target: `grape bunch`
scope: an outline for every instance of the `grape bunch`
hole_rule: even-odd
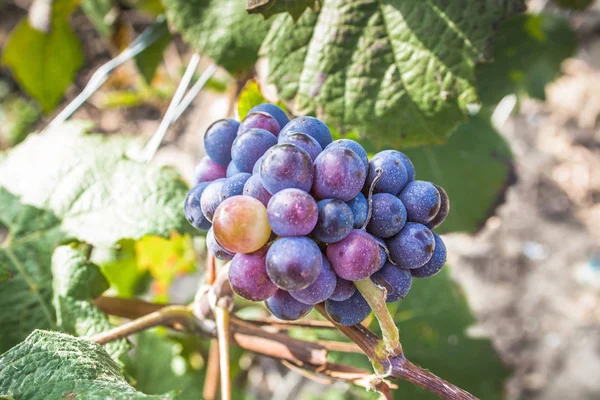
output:
[[[446,248],[441,238],[431,230],[443,222],[450,210],[446,191],[432,183],[416,179],[413,165],[407,156],[396,150],[381,151],[370,159],[361,145],[350,139],[333,140],[328,127],[317,118],[306,116],[291,120],[280,107],[265,103],[253,108],[241,123],[231,119],[216,120],[206,131],[204,141],[206,155],[196,166],[193,186],[185,201],[185,216],[196,229],[208,230],[206,241],[209,251],[221,260],[230,260],[229,277],[231,286],[238,295],[252,301],[263,301],[274,316],[284,320],[296,320],[309,313],[315,304],[323,302],[330,317],[342,325],[359,324],[372,310],[353,282],[368,279],[386,290],[386,302],[398,301],[408,294],[413,279],[434,276],[446,262]]]

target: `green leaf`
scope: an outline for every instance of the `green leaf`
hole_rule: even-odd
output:
[[[593,0],[554,0],[553,2],[560,7],[566,9],[578,10],[582,10],[586,8],[591,4],[593,3]]]
[[[53,250],[57,245],[66,239],[60,228],[60,220],[50,212],[22,204],[18,198],[0,187],[0,222],[8,228],[9,236],[0,249],[0,264],[6,265],[13,274],[12,278],[0,283],[0,293],[11,293],[0,297],[0,353],[17,344],[36,328],[43,329],[56,328],[56,319],[52,301],[52,277],[50,269],[50,261]]]
[[[546,13],[536,15],[521,15],[503,22],[500,26],[493,52],[494,62],[477,66],[477,84],[482,102],[486,105],[493,105],[497,103],[506,95],[511,93],[526,94],[533,98],[545,99],[545,86],[556,78],[560,72],[560,67],[563,60],[573,55],[577,47],[576,37],[565,17]]]
[[[163,59],[163,53],[172,40],[172,36],[166,27],[166,20],[164,23],[166,32],[165,34],[135,57],[135,60],[137,68],[147,84],[151,83],[154,77],[156,71]]]
[[[30,26],[28,21],[25,17],[12,32],[4,48],[2,56],[2,62],[9,67],[15,78],[24,90],[40,104],[44,112],[48,113],[52,111],[60,101],[69,85],[73,82],[77,72],[83,64],[83,54],[79,39],[68,23],[67,19],[52,22],[52,26],[49,33],[38,31]],[[23,56],[25,51],[28,56]]]
[[[31,130],[33,125],[40,119],[41,112],[36,104],[32,101],[27,99],[20,95],[12,92],[0,100],[0,122],[2,129],[0,132],[0,140],[6,142],[10,146],[14,145],[22,141]]]
[[[112,34],[113,30],[112,22],[110,19],[110,14],[114,6],[113,0],[82,0],[81,5],[82,10],[95,27],[98,32],[103,36],[108,36]]]
[[[426,279],[414,279],[410,292],[406,298],[391,305],[391,311],[400,330],[402,344],[408,359],[466,390],[479,398],[489,400],[504,400],[504,382],[510,373],[500,360],[489,339],[473,338],[467,334],[467,330],[475,321],[462,292],[450,279],[446,266],[439,275]],[[435,399],[436,397],[409,383],[399,382],[399,389],[394,391],[394,399]]]
[[[243,120],[246,116],[251,108],[260,104],[267,102],[267,101],[262,94],[260,88],[258,84],[255,80],[249,80],[241,91],[237,101],[237,109],[239,120]]]
[[[265,19],[266,19],[276,14],[286,12],[290,14],[296,22],[298,19],[307,8],[318,9],[319,5],[319,0],[246,0],[246,10],[250,13],[259,13],[263,15]]]
[[[142,293],[138,290],[143,280],[146,271],[141,271],[138,267],[135,246],[135,241],[131,239],[123,239],[116,246],[112,246],[99,248],[95,248],[92,254],[92,260],[99,265],[103,273],[116,291],[118,296],[124,298],[130,298]]]
[[[164,0],[168,20],[182,35],[184,39],[198,51],[214,59],[216,63],[235,74],[253,67],[258,57],[257,53],[271,23],[256,15],[249,15],[245,9],[245,0]]]
[[[464,120],[467,105],[476,101],[474,64],[487,58],[494,25],[524,8],[522,0],[485,1],[485,5],[472,0],[440,1],[403,0],[377,1],[323,0],[321,12],[306,11],[295,25],[290,16],[282,15],[275,19],[261,51],[269,60],[269,80],[277,86],[280,97],[289,103],[294,114],[314,114],[342,132],[356,130],[364,136],[377,140],[379,146],[415,145],[444,142],[457,125]]]
[[[66,334],[36,330],[23,342],[0,356],[0,393],[11,395],[16,398],[26,400],[55,400],[82,398],[89,400],[101,400],[112,398],[133,400],[138,399],[172,399],[174,395],[149,396],[137,391],[129,385],[121,373],[118,365],[114,363],[101,346],[87,340],[75,338]]]
[[[446,220],[436,231],[441,233],[458,231],[469,232],[476,232],[493,213],[497,205],[502,203],[507,189],[515,180],[515,174],[511,151],[507,143],[491,125],[489,119],[481,114],[469,118],[468,122],[459,127],[446,144],[404,150],[415,166],[417,179],[428,180],[440,185],[447,191],[451,205],[449,214]]]
[[[11,272],[8,268],[7,264],[1,263],[0,261],[0,282],[2,282],[12,278],[13,276]]]
[[[170,236],[172,230],[184,232],[193,232],[181,210],[188,188],[175,171],[169,168],[161,168],[130,160],[125,153],[132,144],[131,139],[82,134],[87,127],[80,122],[71,122],[39,135],[29,135],[26,140],[7,154],[0,162],[0,184],[27,204],[50,211],[61,220],[62,231],[73,237],[96,246],[110,246],[125,238],[137,239],[147,235]]]
[[[89,262],[84,253],[68,246],[59,246],[54,252],[52,259],[53,291],[53,303],[56,313],[58,327],[63,331],[80,336],[88,337],[113,328],[106,314],[100,310],[94,305],[93,300],[103,293],[110,285],[95,264]],[[106,351],[116,360],[128,351],[129,347],[125,338],[105,345]]]
[[[152,330],[136,335],[136,350],[126,362],[126,371],[135,378],[135,385],[138,390],[151,394],[158,394],[171,390],[178,391],[178,400],[199,399],[203,397],[204,375],[206,371],[203,367],[206,362],[194,363],[190,362],[191,357],[184,353],[184,348],[181,344],[165,335],[162,331]],[[202,359],[201,353],[195,353],[193,357]]]

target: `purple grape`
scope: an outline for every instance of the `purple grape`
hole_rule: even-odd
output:
[[[329,144],[326,148],[336,147],[340,147],[348,149],[353,151],[359,156],[363,163],[365,167],[365,171],[368,171],[369,167],[369,162],[368,155],[364,148],[357,142],[353,140],[349,139],[339,139]]]
[[[205,189],[202,194],[200,201],[202,211],[207,220],[212,222],[213,216],[217,208],[222,201],[221,196],[221,190],[226,180],[225,178],[221,178],[214,181],[209,184]]]
[[[367,193],[373,181],[378,174],[377,170],[381,168],[382,176],[378,181],[374,188],[374,193],[389,193],[396,196],[404,187],[408,181],[408,174],[403,160],[402,153],[394,150],[385,150],[374,155],[369,162],[369,169],[368,176],[365,183],[364,192]]]
[[[281,128],[285,127],[290,121],[286,113],[279,107],[273,104],[268,103],[264,103],[254,107],[249,110],[248,114],[251,114],[255,112],[263,112],[275,117],[278,123]]]
[[[211,226],[211,222],[207,220],[203,213],[202,213],[200,200],[203,192],[210,182],[202,182],[193,187],[187,194],[184,204],[184,213],[189,223],[198,230],[208,230]]]
[[[252,175],[248,173],[240,173],[226,179],[221,189],[220,195],[222,200],[237,195],[242,195],[244,186],[247,181]]]
[[[369,205],[367,200],[363,194],[359,192],[356,197],[351,200],[347,202],[353,213],[354,219],[353,227],[359,230],[363,226],[367,218]]]
[[[337,280],[335,289],[329,298],[334,301],[342,301],[346,300],[352,296],[356,292],[356,287],[353,282],[337,277],[336,280]]]
[[[195,185],[202,182],[206,182],[213,181],[220,178],[225,178],[226,174],[226,168],[217,163],[205,155],[195,167],[194,176],[193,180]]]
[[[378,270],[379,270],[384,266],[387,261],[387,255],[385,249],[386,248],[387,248],[385,241],[381,238],[375,237],[378,243],[380,252],[381,259],[380,264]]]
[[[371,308],[358,290],[349,298],[343,301],[326,300],[325,307],[328,315],[337,323],[344,326],[350,326],[358,324],[368,317],[371,312]]]
[[[433,219],[426,224],[429,229],[433,229],[439,226],[443,223],[447,216],[449,212],[450,208],[450,204],[448,196],[445,190],[441,187],[435,184],[433,184],[439,192],[440,196],[440,208],[438,212]]]
[[[260,169],[264,160],[265,156],[265,154],[263,154],[257,161],[254,165],[252,170],[252,174],[255,175],[259,175],[260,173]]]
[[[228,165],[227,168],[226,173],[226,177],[229,178],[240,173],[244,173],[240,171],[239,171],[233,162],[232,160]]]
[[[278,135],[281,129],[278,122],[272,115],[262,112],[253,112],[255,113],[248,114],[240,124],[237,134],[239,136],[243,135],[251,129],[262,129],[271,132],[274,136]]]
[[[337,275],[344,279],[353,281],[367,278],[379,268],[381,259],[381,255],[379,247],[375,238],[364,231],[355,229],[341,241],[329,245],[326,251],[328,259]]]
[[[296,132],[298,133],[291,133],[282,138],[277,142],[280,144],[292,144],[297,146],[301,148],[307,152],[310,156],[313,162],[320,153],[321,153],[322,149],[318,142],[313,138],[303,133]]]
[[[232,253],[227,250],[220,245],[214,236],[212,227],[208,232],[206,238],[206,245],[208,250],[212,254],[218,259],[226,261],[230,260],[234,257],[234,253]]]
[[[260,168],[260,175],[262,184],[269,193],[274,194],[286,188],[296,188],[309,193],[313,182],[313,168],[312,161],[309,154],[297,146],[290,144],[279,144],[272,148],[267,152]]]
[[[300,302],[294,298],[286,291],[279,289],[276,293],[265,301],[265,304],[269,311],[277,318],[283,320],[296,320],[301,318],[308,314],[312,310],[313,306]]]
[[[326,199],[318,202],[318,219],[312,235],[320,241],[327,243],[332,243],[340,241],[348,235],[353,228],[353,216],[352,211],[348,205],[340,200],[330,199]]]
[[[261,129],[251,129],[242,135],[237,137],[233,143],[231,152],[233,161],[237,169],[242,172],[251,172],[256,162],[266,151],[277,143],[277,139],[271,132]]]
[[[316,280],[320,272],[322,265],[322,257],[319,247],[310,239],[306,237],[286,237],[276,240],[270,247],[266,258],[267,272],[272,281],[280,288],[286,290],[298,290],[306,288]]]
[[[269,223],[273,232],[277,235],[282,237],[297,236],[306,236],[314,229],[317,222],[318,215],[317,204],[310,194],[298,189],[290,188],[277,192],[270,200],[267,207],[267,214]]]
[[[408,294],[412,281],[411,270],[407,270],[397,267],[390,263],[386,263],[381,270],[374,273],[371,278],[376,284],[386,289],[386,302],[393,302],[403,298]]]
[[[204,147],[207,154],[210,158],[225,168],[231,160],[231,150],[234,139],[235,141],[240,124],[236,121],[232,119],[222,119],[215,122],[209,126],[204,136]]]
[[[435,248],[432,256],[430,260],[421,267],[415,269],[411,269],[410,271],[413,277],[420,278],[425,278],[433,276],[439,272],[446,263],[446,248],[444,243],[440,236],[433,232],[433,234],[435,241]]]
[[[432,183],[425,181],[418,180],[408,183],[398,196],[406,208],[408,221],[425,224],[431,221],[440,210],[441,200],[440,193]]]
[[[303,303],[313,305],[324,301],[332,295],[336,287],[337,279],[335,274],[326,258],[322,255],[322,267],[317,280],[307,287],[303,289],[295,291],[290,291],[289,294],[297,300]]]
[[[234,256],[230,264],[229,271],[229,278],[230,284],[235,293],[248,300],[255,301],[263,301],[274,295],[278,288],[272,283],[267,274],[266,270],[265,257],[266,253],[261,249],[254,253],[246,254],[239,253]]]
[[[306,134],[316,140],[323,149],[332,142],[332,137],[328,127],[321,121],[314,117],[308,116],[304,116],[292,120],[283,128],[279,135],[280,138],[289,134],[298,132]]]
[[[260,177],[257,175],[252,175],[246,182],[243,189],[243,195],[252,197],[258,199],[266,207],[272,196],[263,186]]]
[[[415,171],[414,166],[408,156],[401,152],[396,152],[398,153],[397,155],[404,165],[406,169],[407,173],[407,178],[408,182],[414,181],[415,179]]]
[[[358,155],[353,151],[339,147],[332,147],[322,152],[316,159],[314,163],[314,180],[313,189],[317,198],[322,199],[329,198],[338,199],[344,201],[350,201],[359,193],[365,181],[366,172],[363,164]]]
[[[367,231],[372,234],[381,238],[387,238],[392,236],[399,232],[405,225],[407,217],[407,213],[403,204],[396,196],[386,193],[378,193],[372,196],[372,214],[367,227]]]
[[[386,241],[387,246],[392,260],[399,266],[406,269],[413,269],[421,267],[431,258],[435,248],[435,243],[433,234],[428,228],[423,225],[418,223],[408,222],[400,232]]]

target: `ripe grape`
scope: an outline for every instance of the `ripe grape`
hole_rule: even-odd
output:
[[[237,136],[241,136],[247,132],[251,129],[261,129],[266,130],[270,132],[276,136],[279,134],[281,128],[280,128],[279,124],[275,118],[269,114],[262,112],[253,112],[255,113],[248,114],[240,124],[239,128],[237,132]]]
[[[313,165],[309,154],[297,146],[290,144],[279,144],[272,148],[267,152],[260,168],[260,176],[262,184],[269,193],[274,194],[286,188],[296,188],[309,193],[313,182]]]
[[[309,234],[315,227],[318,217],[317,204],[313,198],[307,193],[301,190],[293,188],[289,188],[278,192],[272,197],[267,206],[267,213],[270,226],[273,231],[276,235],[284,237],[291,236],[304,236]]]
[[[322,199],[329,198],[338,199],[344,201],[350,201],[359,193],[365,181],[366,173],[364,166],[358,155],[353,151],[339,147],[333,147],[323,151],[316,159],[314,163],[314,180],[313,189],[317,198]]]
[[[306,288],[316,280],[320,272],[322,265],[322,258],[320,250],[314,241],[306,237],[285,237],[277,240],[271,245],[267,253],[266,261],[267,267],[267,272],[272,281],[280,288],[286,290],[298,290]]]
[[[244,186],[247,181],[252,175],[248,173],[240,173],[226,179],[221,189],[220,195],[222,200],[237,195],[242,195]]]
[[[408,222],[400,232],[386,241],[389,251],[391,259],[400,267],[408,269],[414,269],[423,266],[431,258],[435,248],[435,243],[433,234],[428,228],[423,225],[418,223]]]
[[[319,274],[315,282],[314,282],[304,289],[293,291],[289,291],[289,294],[297,300],[303,303],[313,305],[324,301],[332,295],[336,287],[337,280],[335,274],[326,258],[322,255],[322,266]]]
[[[217,208],[222,201],[221,196],[221,190],[226,180],[225,178],[221,178],[213,181],[206,187],[201,197],[201,208],[204,215],[208,220],[212,222],[214,213]]]
[[[326,300],[325,307],[328,315],[337,323],[344,326],[350,326],[358,324],[364,320],[371,313],[371,308],[358,290],[349,298],[343,301]]]
[[[304,116],[292,120],[283,128],[279,135],[280,138],[284,137],[289,134],[298,132],[306,134],[316,140],[323,149],[332,142],[332,137],[329,128],[321,121],[314,117],[308,116]]]
[[[281,128],[285,127],[290,121],[286,113],[279,107],[273,104],[268,103],[264,103],[254,107],[249,110],[248,114],[251,114],[255,112],[263,112],[268,114],[272,116],[276,119],[278,123]]]
[[[203,192],[210,182],[201,182],[192,188],[187,195],[184,204],[184,213],[189,223],[197,229],[202,230],[208,230],[211,226],[211,222],[203,215],[201,208],[200,200]]]
[[[349,298],[353,295],[356,290],[356,287],[353,282],[343,279],[338,276],[336,279],[337,280],[336,285],[334,292],[330,295],[329,299],[336,301],[341,301],[345,300]]]
[[[231,160],[231,148],[237,134],[240,123],[232,119],[222,119],[215,122],[209,126],[204,136],[204,147],[207,155],[213,160],[225,168]]]
[[[252,170],[252,174],[255,175],[259,175],[260,173],[260,169],[264,160],[265,156],[265,154],[263,154],[257,161],[254,165]]]
[[[364,231],[355,229],[341,241],[329,245],[326,251],[328,259],[337,275],[344,279],[353,281],[367,278],[379,268],[381,259],[380,249],[374,237]]]
[[[214,236],[214,232],[212,228],[210,228],[207,234],[206,239],[206,244],[207,248],[211,254],[213,254],[216,258],[221,260],[228,261],[233,258],[234,254],[230,252],[224,248],[219,244]]]
[[[385,150],[374,155],[369,162],[369,170],[364,189],[365,194],[369,189],[373,181],[378,174],[378,170],[382,170],[382,175],[374,187],[374,193],[389,193],[396,196],[404,187],[408,181],[408,174],[403,161],[402,153],[394,150]]]
[[[377,285],[386,289],[386,302],[393,302],[403,298],[407,295],[410,289],[412,281],[411,270],[402,269],[388,262],[383,267],[383,268],[376,272],[371,277],[372,281],[376,283]]]
[[[193,182],[196,184],[203,182],[213,181],[220,178],[225,178],[226,174],[226,168],[217,163],[205,155],[195,167]]]
[[[318,142],[314,138],[302,133],[296,132],[298,133],[291,133],[282,138],[277,142],[280,144],[292,144],[297,146],[306,151],[310,156],[313,162],[320,153],[322,149]]]
[[[407,213],[403,204],[396,196],[386,193],[378,193],[372,196],[372,214],[367,227],[367,231],[372,234],[381,238],[387,238],[392,236],[399,232],[405,225],[407,217]]]
[[[266,244],[269,239],[271,234],[271,230],[268,223],[266,209],[260,201],[248,196],[234,196],[225,200],[220,204],[215,213],[213,219],[213,226],[215,238],[224,248],[233,253],[250,253],[256,251]]]
[[[413,163],[411,161],[408,156],[401,152],[397,152],[397,154],[396,154],[401,161],[404,165],[406,169],[407,173],[407,178],[408,182],[414,181],[415,179],[415,171]]]
[[[352,211],[348,205],[340,200],[332,199],[326,199],[318,202],[318,219],[312,235],[319,240],[326,243],[332,243],[340,241],[348,235],[353,228],[353,216]]]
[[[301,318],[308,314],[312,310],[313,306],[300,302],[294,298],[286,291],[280,289],[275,292],[275,294],[266,300],[265,304],[269,311],[277,318],[283,320],[296,320]]]
[[[258,200],[266,207],[272,196],[263,186],[259,175],[252,175],[246,182],[243,189],[243,195],[252,197]]]
[[[413,277],[420,278],[425,278],[430,277],[438,273],[446,263],[446,248],[444,243],[440,236],[433,232],[433,235],[435,239],[435,248],[432,256],[430,260],[421,267],[415,269],[411,269],[410,271]]]
[[[347,202],[353,213],[354,219],[353,227],[359,230],[363,226],[367,218],[368,214],[369,205],[367,200],[363,194],[359,192],[356,197],[351,200]]]
[[[251,172],[258,159],[271,147],[277,143],[277,139],[271,132],[261,129],[251,129],[242,135],[237,137],[233,143],[231,153],[233,162],[234,162],[237,169],[242,172]]]
[[[353,151],[359,156],[363,163],[365,167],[365,171],[368,171],[369,167],[369,162],[368,155],[364,148],[357,142],[353,140],[349,139],[340,139],[333,142],[326,147],[330,148],[335,146],[345,148]]]
[[[236,254],[231,261],[229,269],[229,278],[230,284],[235,293],[248,300],[255,301],[263,301],[274,295],[278,289],[271,281],[268,276],[266,271],[265,252],[258,251],[250,254]]]
[[[427,228],[433,229],[437,227],[443,223],[447,216],[449,212],[450,208],[450,204],[448,196],[445,190],[441,187],[435,184],[433,184],[439,192],[440,196],[440,207],[438,212],[433,219],[426,224]]]
[[[232,160],[228,165],[227,168],[226,173],[226,177],[228,178],[243,172],[238,170]]]
[[[425,224],[431,221],[440,210],[441,200],[440,193],[432,183],[425,181],[417,180],[407,184],[400,194],[399,197],[406,208],[408,221]]]
[[[385,242],[382,238],[375,237],[378,243],[381,259],[378,270],[380,270],[385,264],[388,260],[387,259],[387,254],[385,250],[387,247]]]

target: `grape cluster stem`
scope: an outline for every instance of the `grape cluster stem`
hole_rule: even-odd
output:
[[[335,327],[355,343],[358,349],[344,343],[331,341],[311,342],[293,338],[282,332],[285,326],[281,323],[270,326],[268,321],[255,322],[238,318],[233,314],[229,314],[229,338],[233,343],[246,350],[276,359],[307,371],[336,380],[342,380],[372,390],[378,391],[387,399],[392,399],[391,390],[396,386],[388,379],[398,379],[410,382],[444,399],[453,400],[473,400],[478,399],[457,386],[414,364],[405,357],[399,342],[396,351],[382,351],[382,340],[363,325],[347,326],[340,326],[330,319],[322,303],[314,307]],[[133,320],[120,326],[89,338],[97,343],[102,344],[123,338],[158,325],[168,326],[174,329],[211,338],[217,337],[215,318],[210,306],[209,293],[213,292],[218,298],[232,292],[225,273],[220,271],[210,289],[197,297],[191,306],[175,305],[160,305],[132,299],[121,299],[102,296],[96,300],[96,305],[107,314],[128,318]],[[372,361],[378,372],[385,372],[386,380],[374,375],[369,371],[351,366],[327,362],[327,354],[331,351],[347,351],[360,352]],[[303,326],[300,322],[294,326]]]

